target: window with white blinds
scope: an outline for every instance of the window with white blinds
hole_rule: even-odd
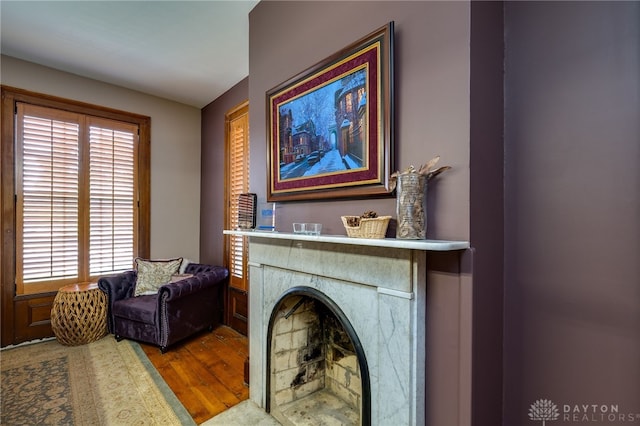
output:
[[[134,160],[137,135],[137,127],[128,124],[114,122],[108,123],[103,120],[90,119],[89,127],[89,275],[95,276],[114,271],[130,269],[135,252],[136,206],[135,199],[136,177]]]
[[[137,243],[136,222],[137,218],[136,171],[138,128],[136,124],[126,123],[18,102],[16,112],[16,274],[17,294],[30,294],[54,290],[65,284],[92,281],[101,275],[131,269]]]
[[[238,206],[239,194],[249,191],[249,123],[248,104],[245,103],[226,115],[226,150],[227,154],[226,193],[227,204],[226,223],[227,229],[238,229]],[[230,286],[246,291],[248,287],[247,276],[247,242],[245,237],[229,235],[227,242],[227,262],[230,273]]]
[[[18,189],[17,194],[18,220],[21,225],[17,234],[19,247],[17,271],[19,284],[27,284],[47,280],[59,280],[78,278],[79,222],[79,197],[80,119],[76,114],[54,111],[47,111],[41,108],[29,108],[21,103],[18,108],[19,117],[18,124]]]

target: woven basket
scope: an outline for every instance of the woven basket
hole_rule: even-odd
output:
[[[364,218],[360,219],[360,225],[357,227],[349,226],[347,221],[351,218],[356,218],[359,216],[342,216],[342,221],[348,236],[355,238],[362,238],[381,239],[385,237],[386,232],[391,216],[382,216],[375,218]]]

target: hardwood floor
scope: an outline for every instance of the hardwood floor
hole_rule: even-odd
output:
[[[170,348],[165,354],[161,354],[159,348],[141,343],[144,352],[197,424],[203,422],[248,398],[250,389],[244,383],[244,362],[248,355],[248,339],[227,326],[221,326],[210,332],[203,332]]]

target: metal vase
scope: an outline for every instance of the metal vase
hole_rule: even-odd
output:
[[[412,171],[397,175],[397,206],[396,210],[397,216],[397,221],[396,238],[401,239],[426,239],[427,218],[426,215],[426,197],[427,181],[425,176],[415,171]]]

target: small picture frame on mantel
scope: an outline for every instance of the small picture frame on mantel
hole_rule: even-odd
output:
[[[254,193],[240,193],[238,200],[238,228],[243,230],[254,229],[256,226],[256,213],[257,195]]]

